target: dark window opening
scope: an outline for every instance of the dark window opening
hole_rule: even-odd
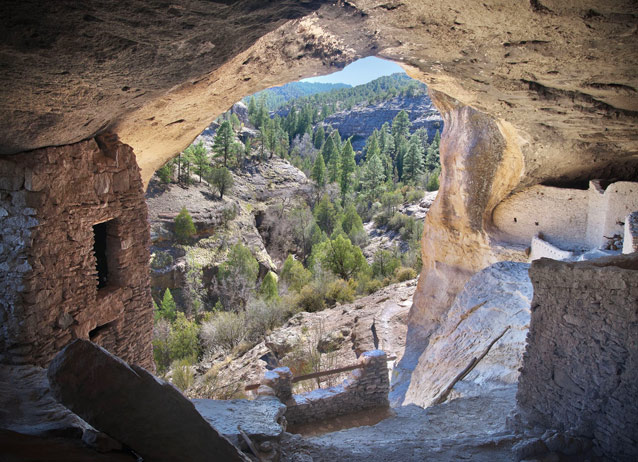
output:
[[[109,271],[107,253],[107,232],[108,222],[100,223],[93,226],[94,238],[94,252],[96,259],[96,267],[98,279],[98,290],[106,286],[108,282]]]
[[[98,326],[89,332],[89,340],[93,340],[101,334],[108,330],[115,325],[116,321],[112,321],[103,325]]]
[[[513,220],[515,224],[516,222],[517,224],[517,219],[515,216]]]

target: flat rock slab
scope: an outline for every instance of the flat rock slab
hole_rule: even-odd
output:
[[[131,366],[98,346],[86,340],[76,340],[61,351],[50,364],[48,374],[51,390],[58,400],[97,429],[129,447],[147,461],[232,462],[249,460],[198,413],[193,404],[171,385],[155,377],[144,369],[137,366]]]
[[[264,441],[273,440],[279,441],[285,429],[280,422],[287,407],[276,398],[260,398],[255,400],[223,400],[195,399],[191,401],[199,413],[218,431],[232,442],[239,446],[242,438],[239,431],[238,426],[253,440],[260,443]]]

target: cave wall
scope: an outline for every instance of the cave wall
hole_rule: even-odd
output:
[[[588,262],[570,263],[544,259],[534,261],[529,272],[534,288],[531,319],[517,397],[522,412],[531,423],[593,438],[596,445],[612,460],[633,461],[638,457],[638,320],[638,255],[615,257]]]
[[[46,365],[57,352],[74,338],[89,338],[127,361],[153,369],[151,341],[152,333],[152,304],[150,296],[148,259],[149,229],[142,182],[132,149],[122,144],[112,135],[105,136],[58,148],[51,148],[0,158],[0,227],[3,231],[0,243],[3,270],[0,274],[0,360],[5,363]],[[105,222],[106,232],[101,238],[106,245],[105,263],[109,273],[98,290],[94,225]]]

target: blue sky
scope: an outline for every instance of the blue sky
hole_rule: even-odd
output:
[[[382,76],[388,75],[399,72],[404,74],[404,70],[398,65],[392,62],[375,57],[366,57],[350,64],[340,71],[324,76],[307,78],[302,80],[302,82],[339,83],[344,83],[354,86],[366,83]]]

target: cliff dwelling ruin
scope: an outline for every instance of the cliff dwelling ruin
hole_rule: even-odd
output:
[[[633,1],[459,1],[257,1],[97,2],[9,0],[0,5],[1,39],[0,49],[0,229],[0,357],[3,367],[48,366],[56,354],[74,339],[90,340],[127,362],[154,371],[151,342],[153,317],[149,277],[149,229],[143,191],[154,171],[188,145],[210,122],[241,98],[262,89],[337,69],[360,57],[375,55],[399,63],[411,77],[425,82],[446,124],[441,143],[440,193],[426,218],[422,244],[423,267],[410,311],[406,349],[392,382],[402,403],[426,406],[432,402],[427,375],[427,350],[457,296],[475,274],[499,262],[528,262],[529,257],[551,257],[532,262],[529,273],[534,289],[529,333],[516,401],[523,426],[553,429],[591,440],[601,460],[636,460],[638,447],[638,267],[636,213],[638,209],[638,7]],[[624,240],[616,255],[585,261],[560,261],[613,244]]]

